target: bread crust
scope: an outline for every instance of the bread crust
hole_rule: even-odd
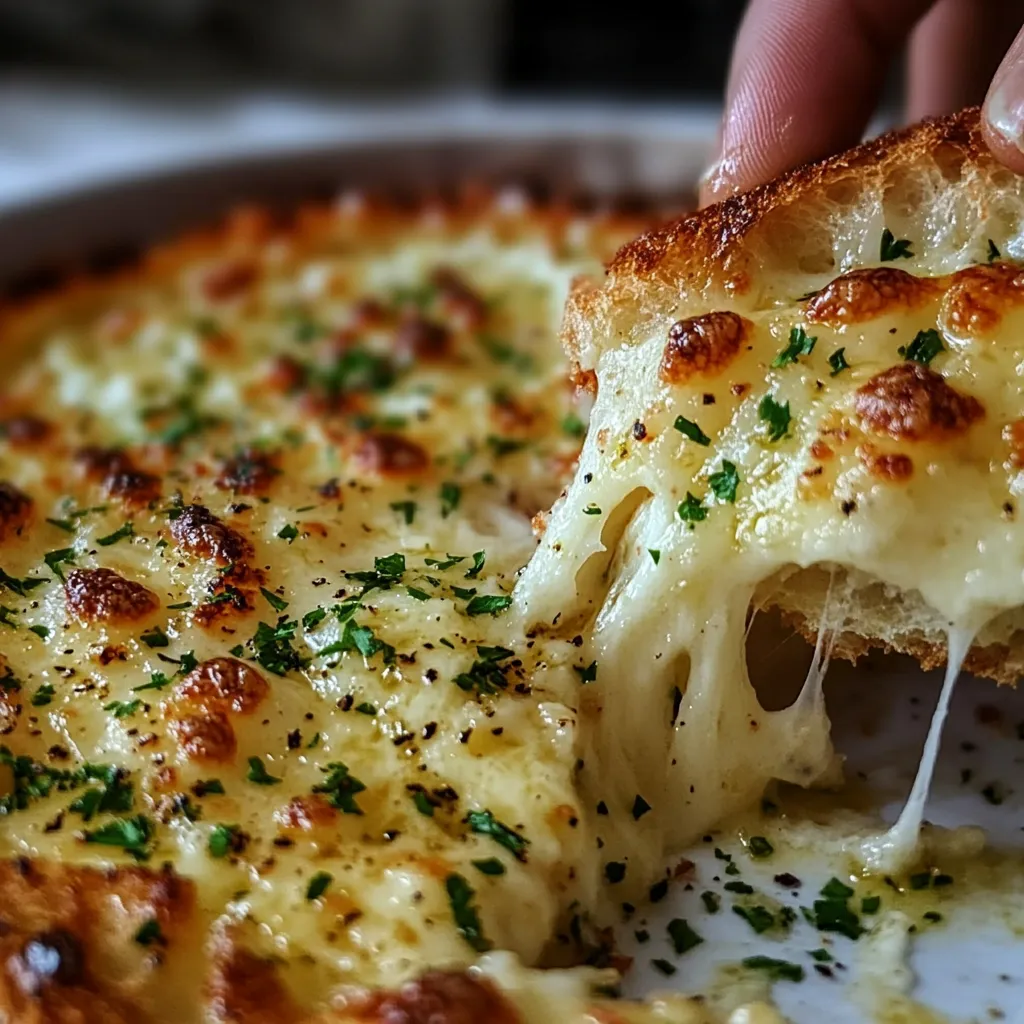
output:
[[[952,296],[960,305],[946,317],[959,334],[992,330],[1012,296],[992,298],[985,289],[991,281],[1018,278],[1012,264],[991,263],[994,254],[985,251],[985,225],[990,220],[1001,224],[1005,234],[1018,238],[1024,201],[1024,183],[995,160],[984,141],[978,107],[880,136],[847,152],[796,169],[764,185],[647,232],[622,247],[610,263],[604,283],[580,282],[571,292],[563,320],[562,339],[578,373],[593,371],[603,350],[633,345],[708,315],[711,310],[767,310],[777,301],[804,301],[807,321],[853,326],[876,316],[877,307],[910,309],[953,284]],[[881,433],[900,439],[961,434],[985,413],[976,399],[960,395],[929,369],[910,361],[879,375],[874,393],[858,396],[867,414],[875,413]],[[835,654],[854,661],[874,646],[913,655],[925,669],[946,663],[946,643],[942,628],[913,628],[891,633],[883,621],[858,622],[856,592],[847,610],[847,625],[836,640]],[[1022,671],[1017,635],[996,642],[983,633],[966,658],[966,670],[1010,684]],[[813,642],[824,614],[825,589],[800,595],[798,582],[766,594],[763,606],[779,608],[793,627]],[[910,258],[879,266],[878,238],[884,224],[916,240]],[[913,467],[907,455],[885,456],[890,462],[879,467],[889,480],[909,478]],[[889,377],[910,381],[902,390]]]

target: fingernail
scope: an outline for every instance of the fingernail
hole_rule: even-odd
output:
[[[1018,64],[1007,69],[993,86],[986,103],[985,114],[992,129],[1008,143],[1019,151],[1024,152],[1024,69]]]

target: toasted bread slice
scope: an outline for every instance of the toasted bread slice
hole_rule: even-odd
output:
[[[756,600],[760,606],[776,606],[810,639],[817,633],[832,593],[831,625],[839,630],[835,653],[853,660],[873,645],[909,652],[927,668],[944,662],[949,619],[968,613],[981,621],[965,667],[1005,683],[1024,673],[1024,612],[1019,605],[1022,546],[1017,497],[1024,482],[1024,396],[1017,382],[1024,365],[1024,272],[1014,261],[1024,258],[1024,181],[996,162],[983,141],[977,108],[882,137],[643,235],[619,251],[602,285],[578,281],[567,306],[562,337],[581,374],[592,371],[615,349],[651,345],[662,367],[646,396],[648,415],[693,391],[700,416],[686,413],[714,438],[709,449],[689,444],[685,456],[708,456],[707,477],[720,444],[708,421],[725,426],[723,392],[732,428],[764,432],[764,418],[742,412],[771,392],[790,401],[794,425],[775,448],[774,466],[747,464],[748,474],[789,473],[786,499],[819,512],[805,522],[825,532],[813,566],[792,563],[760,584]],[[828,539],[860,531],[877,555],[885,539],[908,528],[907,517],[943,542],[920,547],[922,559],[959,558],[966,579],[989,578],[967,603],[923,595],[911,572],[882,577],[849,549],[842,558]],[[756,487],[740,468],[739,500]],[[736,463],[737,445],[726,443],[722,454]],[[942,588],[954,587],[958,570],[946,574]]]

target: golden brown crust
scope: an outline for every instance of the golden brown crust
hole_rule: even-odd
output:
[[[193,923],[195,898],[192,884],[169,871],[153,871],[140,867],[120,868],[106,872],[97,869],[22,860],[0,862],[0,1017],[18,1024],[133,1024],[148,1019],[166,979],[165,959],[184,949]],[[161,938],[146,945],[136,940],[140,929],[153,921]]]
[[[850,631],[844,631],[836,636],[831,656],[855,663],[873,650],[909,655],[915,659],[924,671],[946,666],[948,652],[946,643],[929,640],[923,633],[906,633],[890,640],[861,635]],[[995,681],[1003,685],[1016,685],[1019,677],[1018,666],[1009,661],[1010,647],[999,643],[971,647],[963,664],[963,671]],[[810,644],[815,644],[818,636],[818,625],[801,612],[782,607],[781,612],[784,622],[795,630]]]
[[[763,269],[806,275],[810,266],[835,275],[835,234],[850,222],[846,215],[864,195],[896,194],[918,165],[935,166],[935,180],[954,180],[962,167],[1005,181],[1010,175],[993,158],[984,141],[977,107],[949,117],[929,120],[900,131],[888,133],[841,154],[796,169],[760,187],[649,231],[623,246],[611,262],[603,288],[584,281],[574,285],[565,312],[562,336],[571,358],[589,370],[606,338],[634,343],[665,323],[665,311],[678,309],[681,295],[691,297],[694,306],[723,307],[730,296],[747,296],[753,279]],[[797,203],[800,209],[795,233],[788,219]]]
[[[363,1006],[353,1012],[354,1019],[369,1024],[477,1024],[485,1021],[489,1024],[519,1024],[521,1018],[492,984],[465,971],[431,971],[395,991],[374,993]]]
[[[865,322],[887,313],[912,309],[927,302],[941,294],[941,284],[934,280],[913,275],[894,267],[879,267],[854,270],[839,276],[813,297],[807,304],[807,317],[812,322],[840,326]]]

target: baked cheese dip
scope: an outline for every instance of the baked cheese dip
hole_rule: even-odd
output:
[[[151,252],[140,269],[101,283],[71,283],[61,295],[16,311],[4,326],[9,369],[0,405],[0,851],[0,944],[8,969],[0,984],[0,1008],[11,1020],[64,1019],[74,1006],[88,1020],[288,1019],[323,1010],[349,988],[394,987],[433,966],[465,967],[493,948],[537,964],[550,944],[576,948],[590,848],[576,790],[576,691],[588,671],[577,638],[540,643],[509,628],[514,577],[536,547],[531,518],[551,504],[572,469],[586,427],[555,333],[572,276],[593,272],[629,231],[609,218],[592,220],[503,197],[480,206],[402,214],[357,199],[302,214],[285,231],[257,211],[238,214],[224,231]],[[469,980],[461,1002],[490,997]]]
[[[779,1021],[760,994],[722,1006],[671,995],[632,1005],[610,997],[618,975],[606,928],[667,891],[666,857],[757,802],[773,779],[810,787],[839,781],[820,684],[830,657],[887,645],[949,667],[916,784],[894,828],[855,830],[832,845],[865,875],[939,877],[918,837],[946,710],[961,664],[1007,682],[1019,675],[1022,591],[1018,507],[1024,433],[1019,387],[1023,186],[992,163],[970,112],[878,141],[636,239],[620,251],[601,285],[602,262],[638,225],[500,197],[404,212],[356,198],[297,214],[286,226],[248,210],[220,230],[150,251],[138,267],[0,312],[7,369],[0,405],[0,1018],[18,1022],[270,1022],[707,1024]],[[804,689],[791,707],[768,712],[749,681],[744,642],[752,611],[774,604],[818,644]],[[807,919],[818,931],[852,931],[849,887],[838,879]],[[800,980],[804,970],[760,954],[743,964],[774,980]],[[668,927],[677,954],[703,941],[685,920]],[[760,935],[756,906],[735,905]]]

